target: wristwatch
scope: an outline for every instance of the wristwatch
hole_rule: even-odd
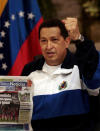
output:
[[[84,40],[84,36],[80,34],[78,41],[83,42]]]
[[[84,42],[85,39],[83,35],[80,34],[79,38],[77,40],[73,40],[70,42],[77,44],[82,43],[80,42]]]

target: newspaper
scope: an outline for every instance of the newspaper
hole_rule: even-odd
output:
[[[0,76],[0,125],[7,124],[5,125],[10,124],[8,125],[13,124],[11,125],[15,124],[20,125],[26,124],[26,125],[30,123],[31,119],[32,111],[32,101],[31,86],[30,81],[26,78],[28,77],[20,76]]]

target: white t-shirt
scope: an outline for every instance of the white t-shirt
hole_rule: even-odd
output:
[[[61,64],[56,66],[51,66],[49,65],[45,62],[43,66],[43,69],[42,70],[50,75],[51,74],[57,70],[57,69],[61,67]]]

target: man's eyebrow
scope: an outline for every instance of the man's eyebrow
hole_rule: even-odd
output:
[[[41,39],[46,39],[44,36],[42,37],[39,38]]]

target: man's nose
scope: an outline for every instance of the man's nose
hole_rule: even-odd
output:
[[[47,45],[47,49],[51,49],[52,47],[52,43],[49,39]]]

